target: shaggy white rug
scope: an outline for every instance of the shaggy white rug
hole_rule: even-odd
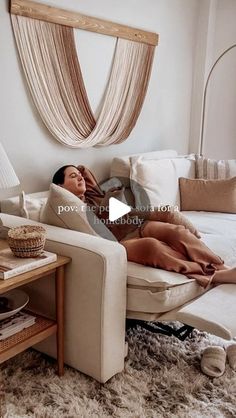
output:
[[[210,378],[202,374],[200,370],[200,360],[201,352],[206,346],[214,344],[224,345],[225,341],[194,330],[192,339],[188,339],[182,342],[173,337],[153,334],[138,327],[138,329],[128,331],[127,336],[129,351],[124,371],[103,385],[80,373],[66,366],[65,375],[60,379],[55,373],[56,365],[54,361],[32,350],[21,354],[1,365],[1,393],[2,412],[1,417],[14,418],[24,418],[28,417],[43,418],[104,418],[108,417],[117,418],[207,418],[236,417],[236,373],[227,364],[225,374],[219,378]]]

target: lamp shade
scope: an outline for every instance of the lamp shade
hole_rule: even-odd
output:
[[[11,164],[3,147],[0,142],[0,189],[3,189],[12,187],[16,186],[20,184],[19,180]]]

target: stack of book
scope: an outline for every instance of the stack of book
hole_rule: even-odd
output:
[[[33,258],[21,258],[14,256],[11,250],[8,248],[0,251],[0,279],[4,280],[37,268],[53,262],[57,260],[57,255],[51,252],[43,251],[42,254],[37,257]]]
[[[0,341],[5,339],[21,331],[25,328],[32,326],[35,322],[36,321],[36,317],[27,313],[23,312],[18,312],[18,313],[4,320],[0,321]]]
[[[33,258],[20,258],[15,256],[9,248],[5,248],[7,249],[0,250],[0,279],[5,280],[35,269],[56,261],[57,259],[57,255],[51,252],[43,251],[42,254],[37,257]],[[36,316],[21,311],[17,313],[6,318],[7,319],[0,320],[0,341],[5,339],[21,331],[25,328],[32,326],[36,320]],[[9,312],[9,316],[12,309],[13,311],[15,307],[10,305],[6,297],[5,298],[3,293],[0,298],[1,299],[0,308],[0,313]]]

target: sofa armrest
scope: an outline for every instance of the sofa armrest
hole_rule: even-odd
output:
[[[82,233],[48,225],[42,224],[47,230],[46,250],[71,257],[72,261],[67,268],[65,288],[65,360],[67,364],[93,377],[99,381],[104,382],[123,369],[124,365],[126,296],[127,265],[126,254],[124,247],[118,243]],[[38,280],[34,285],[32,296],[45,313],[54,305],[54,290],[52,286],[53,281],[42,279],[45,283],[45,290]],[[18,226],[26,223],[25,219],[10,215],[1,214],[2,221],[5,226],[12,227]],[[52,339],[40,344],[40,350],[54,356],[56,352],[55,343]],[[27,220],[28,224],[41,224]]]

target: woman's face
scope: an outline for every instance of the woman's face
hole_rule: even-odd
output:
[[[83,196],[86,190],[85,180],[79,170],[72,166],[65,168],[64,175],[64,182],[61,186],[69,191],[79,197]]]

